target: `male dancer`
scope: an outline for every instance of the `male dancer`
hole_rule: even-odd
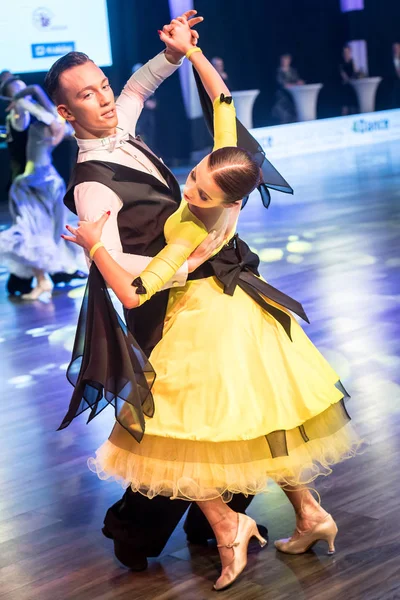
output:
[[[82,53],[70,53],[56,62],[46,77],[46,89],[58,107],[59,114],[71,123],[76,133],[79,149],[78,160],[65,200],[68,207],[79,215],[80,220],[95,221],[106,211],[111,213],[103,232],[102,241],[115,259],[134,276],[139,275],[149,262],[165,245],[163,230],[166,219],[175,211],[181,200],[179,185],[170,171],[135,134],[136,124],[145,100],[153,93],[161,82],[178,68],[183,58],[167,48],[135,73],[127,83],[115,104],[112,90],[103,72]],[[151,500],[128,488],[122,499],[109,509],[105,518],[103,533],[114,540],[115,554],[122,563],[134,570],[146,569],[148,556],[158,556],[188,506],[186,502],[159,496]],[[126,313],[128,327],[148,357],[161,336],[168,297],[166,289],[138,309]],[[222,241],[211,235],[196,251],[167,287],[184,285],[188,274],[209,258]],[[197,507],[192,505],[184,528],[190,541],[204,542],[213,535]],[[241,496],[235,496],[235,510],[244,511],[251,501]],[[191,27],[203,20],[193,10],[185,13]],[[198,36],[192,29],[194,44]]]

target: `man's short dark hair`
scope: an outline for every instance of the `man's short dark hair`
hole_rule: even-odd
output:
[[[3,70],[0,74],[0,84],[1,84],[5,81],[13,76],[12,72],[7,69],[5,70]]]
[[[63,56],[54,63],[46,75],[44,84],[47,93],[56,105],[62,101],[61,94],[60,77],[62,73],[73,67],[81,65],[92,61],[85,53],[73,51]]]
[[[12,97],[12,93],[10,93],[9,88],[10,84],[11,84],[16,81],[20,81],[19,77],[13,75],[9,72],[4,71],[4,72],[0,74],[0,95],[4,96],[5,97]],[[4,76],[3,78],[2,76],[7,73],[10,73],[8,78]]]

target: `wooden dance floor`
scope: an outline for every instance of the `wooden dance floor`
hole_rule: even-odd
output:
[[[261,254],[263,274],[271,283],[303,302],[312,323],[304,329],[339,373],[352,396],[348,406],[359,432],[370,444],[365,453],[336,467],[333,475],[316,483],[326,509],[334,515],[339,527],[336,556],[328,557],[322,543],[303,556],[287,556],[276,552],[272,543],[263,550],[251,545],[248,567],[240,580],[220,597],[241,600],[269,599],[278,600],[393,600],[400,597],[400,480],[399,476],[400,392],[400,143],[391,143],[276,161],[277,166],[295,189],[294,197],[275,193],[269,211],[263,209],[258,197],[253,197],[241,216],[241,235]],[[113,556],[112,543],[101,535],[102,518],[108,506],[119,498],[121,491],[117,484],[100,481],[88,469],[85,462],[107,435],[114,417],[109,409],[87,427],[82,417],[61,433],[56,431],[72,393],[65,379],[83,287],[57,288],[50,303],[10,301],[5,292],[6,273],[2,271],[0,285],[1,322],[0,335],[1,368],[0,443],[0,600],[200,600],[217,597],[211,586],[219,574],[217,548],[188,547],[180,525],[159,560],[151,559],[148,571],[137,575],[120,566]],[[283,493],[273,484],[269,494],[255,498],[248,513],[269,528],[271,541],[292,534],[295,516]],[[2,225],[8,224],[4,204]]]

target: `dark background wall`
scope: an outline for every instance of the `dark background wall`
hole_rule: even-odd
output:
[[[351,35],[349,16],[341,13],[339,0],[242,0],[194,0],[195,7],[206,21],[198,27],[201,37],[200,44],[208,56],[223,56],[233,89],[259,88],[261,92],[254,107],[254,123],[255,127],[273,124],[271,113],[275,92],[275,75],[280,53],[292,52],[294,65],[307,83],[322,82],[324,86],[319,96],[317,112],[319,118],[341,115],[339,65],[341,49]],[[120,89],[134,62],[143,62],[162,49],[156,32],[169,18],[168,0],[108,0],[112,33],[113,49],[116,64],[111,70],[115,88]],[[400,35],[400,0],[365,0],[365,10],[353,14],[365,35],[368,45],[370,75],[388,76],[390,70],[391,45]],[[179,78],[175,76],[166,81],[157,92],[159,104],[158,112],[159,150],[167,159],[171,157],[185,158],[189,151],[190,139],[180,91]],[[377,109],[390,108],[387,80],[382,84],[377,96]]]
[[[195,5],[199,12],[207,18],[204,28],[202,44],[209,55],[217,54],[225,58],[226,66],[234,88],[241,89],[259,88],[261,93],[256,102],[254,113],[255,126],[265,125],[271,121],[270,114],[275,92],[275,76],[280,54],[289,51],[293,56],[293,64],[298,70],[301,77],[309,83],[321,82],[331,87],[331,82],[337,79],[337,66],[341,45],[343,41],[339,0],[281,0],[277,2],[232,0],[228,3],[205,0],[196,0]],[[321,95],[318,112],[321,117],[332,116],[337,113],[335,103],[325,91]]]
[[[368,45],[368,56],[371,75],[379,75],[388,76],[388,70],[391,66],[391,46],[394,41],[400,42],[400,0],[364,0],[365,5],[364,16],[364,22]]]

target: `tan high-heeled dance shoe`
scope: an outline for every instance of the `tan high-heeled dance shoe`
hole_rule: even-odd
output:
[[[39,283],[30,293],[21,295],[21,299],[27,301],[36,300],[45,293],[47,298],[51,298],[53,289],[53,285],[51,281],[45,280]]]
[[[224,571],[224,575],[221,575],[214,585],[214,590],[221,591],[232,585],[245,568],[247,563],[247,553],[249,541],[254,535],[262,548],[268,543],[261,535],[258,530],[256,522],[245,514],[238,513],[238,528],[235,540],[231,543],[226,545],[218,545],[217,548],[232,548],[234,553],[234,557],[232,561]]]
[[[326,541],[328,544],[328,554],[331,555],[335,553],[335,548],[334,543],[338,530],[337,526],[331,515],[327,514],[325,518],[308,531],[302,532],[298,530],[299,536],[297,539],[283,539],[275,541],[275,547],[281,552],[289,554],[301,554],[306,552],[319,541]]]

